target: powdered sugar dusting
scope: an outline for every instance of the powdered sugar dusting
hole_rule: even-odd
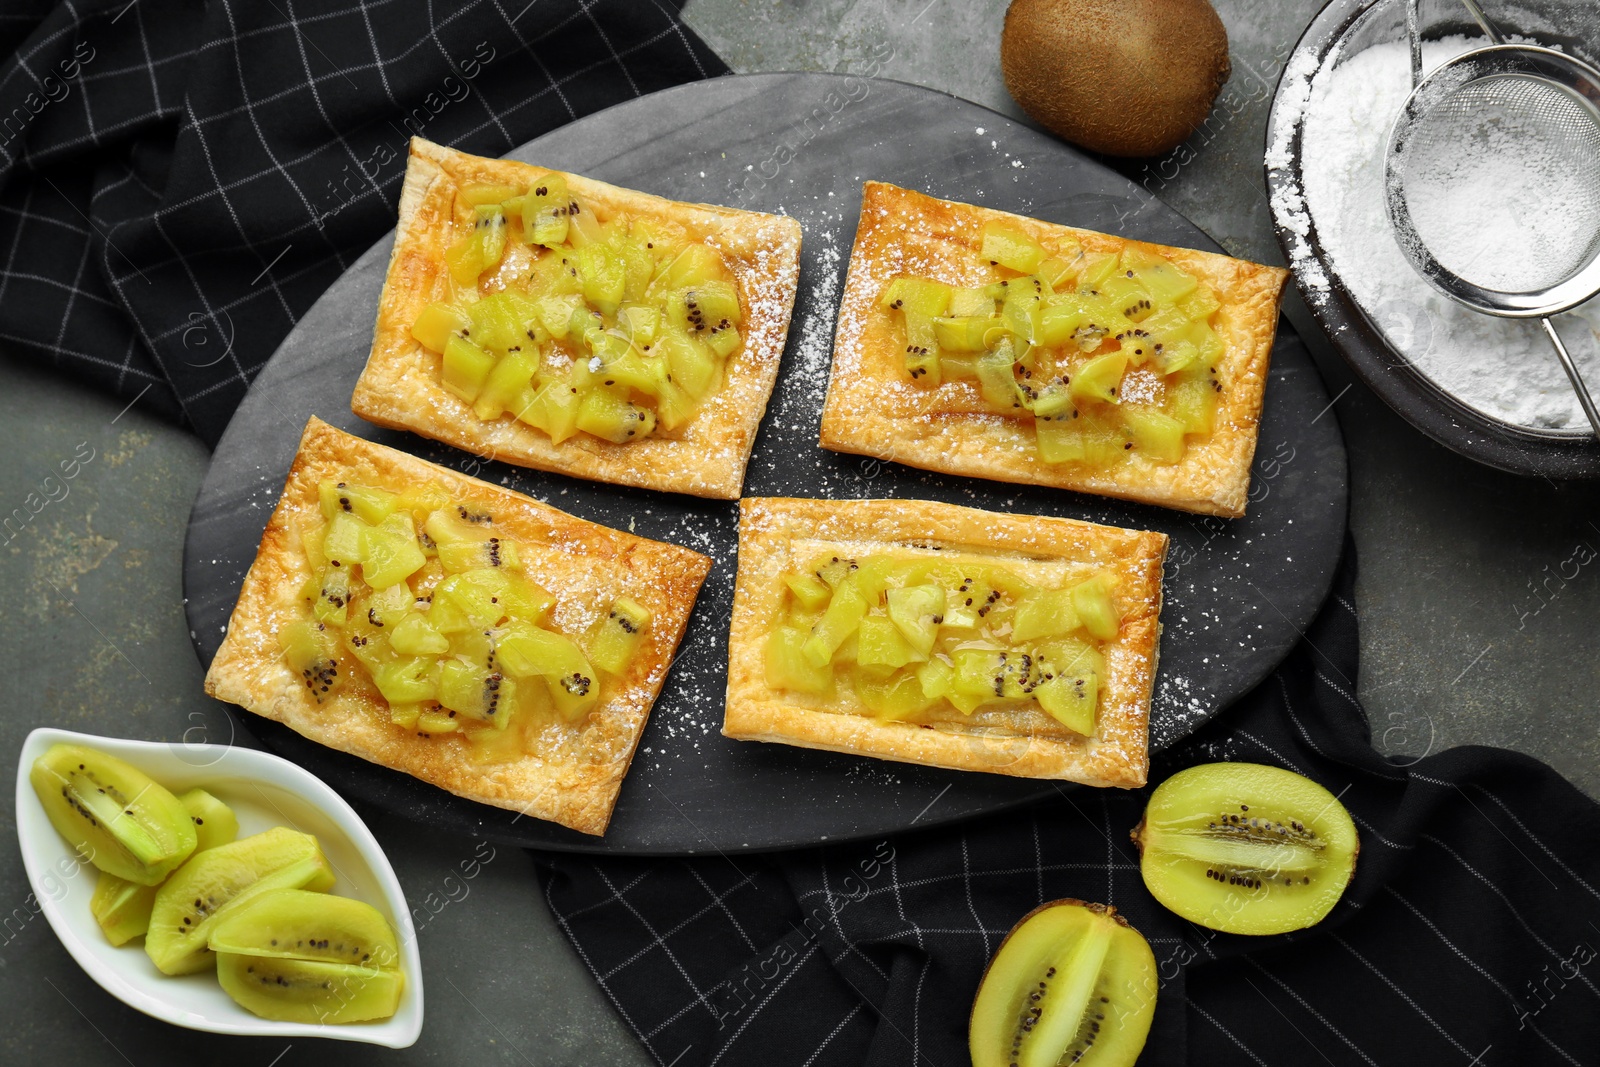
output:
[[[826,392],[830,374],[835,324],[844,272],[843,257],[833,231],[825,231],[814,238],[821,244],[815,267],[817,276],[812,282],[804,302],[805,313],[796,330],[795,361],[790,380],[810,404],[819,412]]]

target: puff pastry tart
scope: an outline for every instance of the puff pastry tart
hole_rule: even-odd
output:
[[[952,768],[1129,788],[1145,784],[1148,766],[1148,715],[1156,663],[1165,534],[1118,529],[1068,519],[999,514],[939,503],[901,500],[837,501],[747,498],[741,502],[738,570],[731,629],[724,735]]]
[[[400,771],[464,797],[600,835],[711,561],[698,553],[598,526],[511,492],[341,432],[312,418],[204,686],[209,694],[285,724],[315,741]]]
[[[1228,517],[1243,515],[1285,271],[1205,252],[1149,244],[938,199],[880,182],[868,182],[838,318],[832,374],[821,426],[822,447],[883,458],[935,471],[1059,487]]]
[[[370,355],[352,397],[353,412],[380,425],[405,429],[510,463],[598,480],[724,499],[737,499],[755,434],[774,385],[796,294],[801,227],[791,218],[665,199],[529,164],[471,156],[416,138],[411,143],[395,238]]]

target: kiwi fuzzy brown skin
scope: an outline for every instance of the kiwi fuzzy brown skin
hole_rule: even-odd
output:
[[[1205,119],[1231,72],[1226,29],[1208,0],[1013,0],[1006,14],[1001,41],[1001,65],[1008,91],[1027,114],[1065,139],[1095,151],[1118,157],[1144,157],[1162,154],[1183,142]]]

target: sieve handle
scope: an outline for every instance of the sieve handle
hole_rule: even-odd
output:
[[[1488,19],[1477,0],[1462,0],[1463,4],[1485,34],[1494,45],[1504,44],[1504,38],[1493,23]]]
[[[1423,77],[1423,69],[1421,45],[1419,7],[1420,0],[1407,0],[1406,11],[1406,23],[1410,56],[1411,82],[1413,92],[1420,84]]]
[[[1550,318],[1544,317],[1540,321],[1546,334],[1554,346],[1594,432],[1596,437],[1600,439],[1600,413],[1577,369],[1576,365],[1554,327]]]

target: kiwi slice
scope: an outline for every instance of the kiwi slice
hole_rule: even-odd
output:
[[[496,662],[511,679],[526,680],[541,677],[546,680],[554,708],[568,721],[576,721],[598,704],[600,687],[591,662],[574,642],[562,635],[533,626],[509,625],[502,632],[496,650]]]
[[[155,898],[145,945],[147,953],[162,972],[174,976],[208,969],[214,959],[206,944],[213,924],[230,910],[263,893],[280,888],[310,888],[320,892],[332,887],[334,877],[315,837],[280,826],[262,833],[200,852],[162,885]]]
[[[28,777],[52,824],[78,853],[101,870],[140,885],[156,885],[189,857],[196,847],[196,832],[189,813],[173,794],[127,762],[83,746],[57,743],[34,761]]]
[[[1141,823],[1131,833],[1141,853],[1141,873],[1148,889],[1162,905],[1190,921],[1223,932],[1251,935],[1283,933],[1315,925],[1330,912],[1353,877],[1359,848],[1358,834],[1349,814],[1334,795],[1312,780],[1281,768],[1245,763],[1216,763],[1192,767],[1169,778],[1152,795]]]
[[[969,1049],[973,1067],[1052,1067],[1075,1064],[1085,1067],[1127,1067],[1136,1061],[1146,1041],[1153,1016],[1158,983],[1155,959],[1146,939],[1109,906],[1065,899],[1047,903],[1029,913],[1011,930],[987,968],[976,995],[969,1025]]]
[[[231,808],[204,789],[195,788],[177,798],[190,815],[197,834],[196,852],[233,842],[238,836],[238,820]]]
[[[285,959],[313,960],[370,968],[393,968],[399,965],[396,935],[387,920],[373,906],[357,900],[297,889],[280,889],[262,893],[219,918],[211,929],[207,943],[211,951]]]
[[[285,959],[221,952],[216,955],[218,979],[223,989],[244,1008],[261,1017],[278,1021],[326,1024],[340,1024],[387,1018],[396,1013],[404,986],[403,974],[397,970],[386,970],[309,960]]]
[[[146,933],[152,908],[158,887],[141,885],[102,871],[90,900],[90,910],[107,939],[114,946],[120,946]]]
[[[102,870],[90,901],[90,910],[110,943],[119,946],[146,933],[158,886],[138,884]],[[194,822],[197,841],[195,852],[231,842],[237,837],[238,823],[233,811],[205,790],[196,788],[177,798]]]

